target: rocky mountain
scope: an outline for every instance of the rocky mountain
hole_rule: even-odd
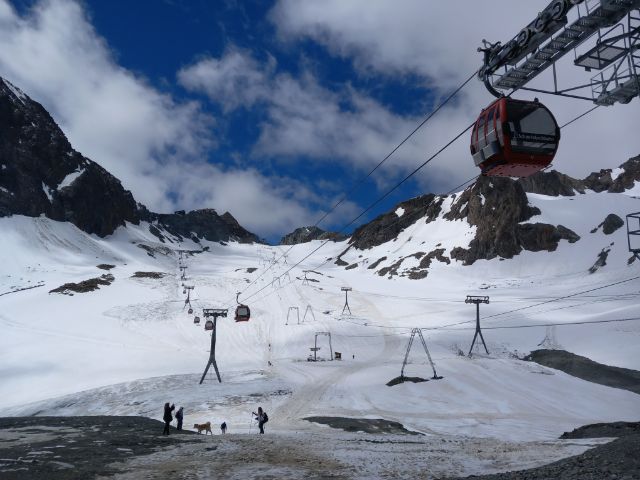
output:
[[[73,149],[63,132],[44,108],[6,80],[0,78],[0,216],[18,215],[35,216],[44,215],[54,220],[71,222],[85,232],[105,237],[127,222],[138,224],[142,221],[150,222],[150,232],[162,240],[173,237],[178,240],[185,238],[224,241],[234,240],[246,243],[259,241],[258,237],[245,229],[228,212],[220,216],[212,209],[162,214],[152,213],[136,202],[130,191],[124,189],[120,181],[99,165]]]
[[[309,242],[313,240],[327,240],[340,241],[345,240],[348,236],[338,233],[325,231],[316,226],[308,226],[306,227],[301,227],[296,229],[292,232],[282,237],[279,244],[282,245],[291,245]]]
[[[259,237],[243,228],[229,212],[220,215],[213,209],[201,209],[188,212],[178,211],[172,214],[161,214],[150,212],[142,213],[141,218],[150,223],[150,231],[164,243],[168,233],[178,241],[188,238],[198,243],[202,239],[214,242],[222,242],[232,240],[242,243],[264,243]]]
[[[586,232],[579,234],[567,225],[540,220],[551,216],[532,203],[530,196],[549,197],[572,197],[591,194],[602,194],[602,204],[610,204],[612,209],[593,221],[586,233],[611,235],[624,225],[623,217],[612,212],[624,198],[628,201],[633,196],[625,195],[619,199],[605,194],[623,194],[640,182],[640,156],[628,160],[616,169],[608,169],[593,173],[584,179],[576,179],[555,171],[539,173],[525,179],[482,177],[462,192],[448,196],[427,194],[403,202],[354,231],[345,250],[335,259],[335,263],[348,269],[366,266],[381,275],[405,275],[411,278],[423,278],[434,261],[449,264],[456,261],[469,266],[480,260],[510,259],[524,252],[555,251],[563,240],[574,245]],[[570,219],[572,223],[584,224],[592,212],[580,212],[580,217]],[[415,250],[408,255],[397,253],[406,248],[393,243],[415,244]],[[428,249],[422,246],[444,236],[449,237],[447,242],[440,242]],[[407,236],[406,231],[421,228],[421,237]],[[594,252],[594,259],[606,254],[609,247],[603,244],[601,252]],[[576,207],[563,205],[563,211],[574,211]],[[450,236],[449,231],[460,232],[455,236]],[[635,210],[640,210],[640,205],[634,205]]]

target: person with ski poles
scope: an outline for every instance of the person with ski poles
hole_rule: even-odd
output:
[[[260,434],[264,434],[264,424],[268,421],[268,417],[267,412],[263,411],[262,407],[258,407],[258,412],[252,412],[252,414],[256,419],[258,422],[259,432]]]

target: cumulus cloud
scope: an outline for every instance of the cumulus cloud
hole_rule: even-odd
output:
[[[310,39],[323,45],[332,53],[351,60],[363,75],[372,74],[399,77],[409,74],[421,76],[426,84],[442,94],[460,82],[480,66],[481,58],[476,49],[482,39],[506,41],[532,20],[548,2],[515,2],[507,0],[494,0],[488,8],[487,3],[456,0],[444,2],[425,2],[421,0],[409,0],[401,2],[369,2],[365,0],[313,2],[301,2],[294,0],[279,0],[270,15],[284,42],[294,43],[302,39]],[[582,176],[594,170],[616,166],[640,151],[640,139],[636,134],[638,118],[637,98],[630,104],[600,109],[563,131],[563,141],[555,162],[557,168],[572,175]],[[477,83],[465,91],[462,101],[455,110],[450,110],[436,122],[443,139],[451,136],[473,118],[476,113],[493,99]],[[550,97],[541,97],[552,109],[561,123],[587,110],[591,106],[587,102]],[[567,58],[561,65],[560,75],[561,87],[588,83],[590,77],[572,64],[572,58]],[[439,176],[451,165],[468,171],[469,158],[465,147],[457,145],[446,157],[440,171],[430,172]],[[550,74],[544,74],[538,81],[538,85],[551,86]],[[533,94],[518,92],[518,98],[533,98]],[[454,168],[449,168],[449,174],[459,177]],[[427,145],[435,137],[427,134]]]
[[[119,66],[105,41],[95,31],[81,6],[72,0],[46,0],[38,3],[24,16],[20,15],[4,0],[0,0],[0,73],[44,105],[60,125],[76,149],[99,163],[121,180],[126,188],[131,189],[137,199],[156,211],[169,211],[179,208],[214,207],[220,211],[229,210],[245,226],[265,236],[283,232],[318,217],[317,205],[326,201],[302,195],[302,190],[294,179],[262,177],[256,170],[241,171],[210,164],[204,160],[215,146],[215,120],[195,102],[180,102],[154,88],[144,79]],[[260,84],[259,79],[235,77],[246,97],[244,101],[250,102],[250,86]],[[246,69],[230,62],[225,77]],[[230,92],[222,92],[229,98],[237,98]]]
[[[249,55],[238,49],[232,48],[220,59],[208,57],[178,72],[178,79],[183,86],[193,91],[203,91],[210,97],[222,105],[226,111],[233,110],[241,106],[250,107],[257,101],[265,97],[268,93],[266,86],[267,81],[275,67],[275,61],[271,56],[265,65],[261,65]]]
[[[307,71],[294,78],[290,74],[277,72],[274,61],[259,62],[248,53],[232,48],[219,58],[206,57],[181,70],[178,75],[180,82],[189,90],[206,94],[214,102],[229,110],[252,107],[258,104],[265,109],[265,118],[261,121],[259,138],[253,150],[254,156],[276,158],[280,161],[314,161],[338,164],[347,169],[365,172],[371,169],[405,137],[422,119],[395,114],[378,102],[347,85],[337,90],[331,90],[319,84],[315,77]],[[441,124],[419,134],[402,148],[381,170],[385,173],[374,176],[379,186],[386,186],[388,182],[412,169],[438,147],[447,133]],[[455,180],[448,179],[448,169],[440,167],[426,177],[433,188],[438,188],[438,180],[447,180],[444,185],[450,187]],[[462,104],[458,103],[456,108],[450,108],[446,115],[450,122],[467,121],[458,115]],[[456,168],[456,175],[471,177],[474,173],[471,167],[466,170]],[[245,88],[228,87],[238,80]]]

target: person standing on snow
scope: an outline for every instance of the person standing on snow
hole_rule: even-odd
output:
[[[258,422],[259,432],[260,434],[264,434],[264,424],[268,421],[268,417],[267,412],[263,411],[262,407],[258,407],[258,413],[252,412]]]
[[[176,413],[175,418],[176,416],[177,424],[177,430],[180,431],[182,430],[183,418],[183,407],[180,407]]]
[[[175,404],[170,406],[169,402],[166,402],[164,408],[164,412],[163,419],[165,423],[165,426],[163,431],[163,435],[169,435],[170,433],[170,424],[173,419],[172,414],[172,412],[175,408]]]

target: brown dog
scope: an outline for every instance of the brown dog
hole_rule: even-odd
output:
[[[205,431],[205,435],[208,433],[212,434],[211,427],[211,423],[207,422],[203,424],[194,424],[194,430],[195,428],[198,432],[199,435],[204,429]]]

